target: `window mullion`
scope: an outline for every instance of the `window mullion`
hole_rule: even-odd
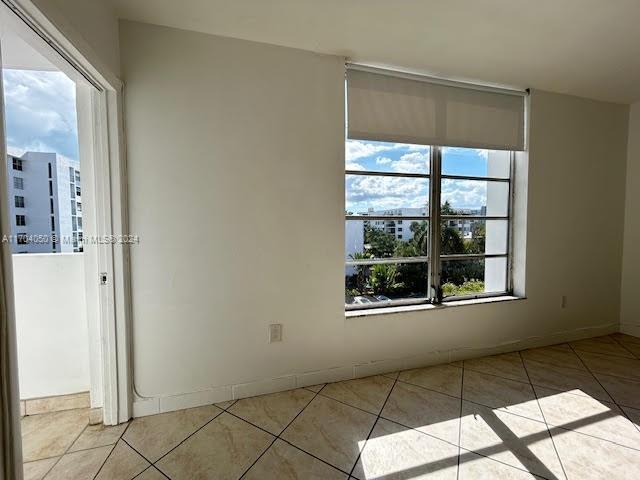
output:
[[[431,151],[430,174],[431,178],[430,185],[430,204],[429,208],[430,224],[430,236],[429,240],[430,252],[429,276],[430,282],[429,295],[434,303],[440,303],[442,299],[440,280],[441,273],[440,250],[440,231],[441,227],[440,216],[441,194],[441,147],[432,147]]]

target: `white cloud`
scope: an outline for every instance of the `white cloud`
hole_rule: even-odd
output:
[[[419,151],[415,151],[402,155],[399,160],[398,160],[393,163],[392,168],[395,172],[404,173],[427,173],[427,164],[429,157],[428,153],[423,153]]]
[[[348,140],[346,143],[346,150],[345,152],[347,161],[351,161],[371,156],[379,152],[391,150],[394,148],[393,145],[376,144],[355,140]]]
[[[31,150],[55,152],[71,158],[78,158],[77,133],[77,124],[74,83],[61,72],[47,72],[4,69],[3,73],[6,116],[7,142],[13,150]]]
[[[442,201],[448,201],[453,208],[476,209],[486,205],[487,199],[487,186],[485,182],[481,182],[468,180],[448,180],[444,179],[442,186]]]
[[[359,209],[352,204],[366,205],[366,207],[372,207],[377,210],[404,207],[418,207],[425,206],[427,201],[427,191],[425,181],[421,179],[392,177],[362,176],[347,179],[347,209],[352,210]]]
[[[377,157],[376,162],[377,164],[384,165],[389,164],[393,162],[393,160],[387,157]]]
[[[359,171],[364,171],[365,169],[365,167],[360,164],[356,162],[347,162],[345,166],[346,170]]]

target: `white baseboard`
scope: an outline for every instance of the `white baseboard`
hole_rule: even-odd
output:
[[[610,323],[567,331],[563,331],[543,336],[537,336],[505,342],[495,345],[464,347],[459,347],[443,351],[435,351],[409,357],[367,362],[360,362],[353,365],[332,368],[318,371],[306,372],[240,384],[223,386],[204,391],[149,398],[138,398],[133,403],[133,416],[138,417],[162,413],[243,398],[299,388],[318,384],[334,382],[396,371],[422,367],[490,355],[555,344],[617,332],[621,329],[618,324]],[[623,332],[640,336],[640,326],[635,326],[638,330],[632,334],[633,328]]]
[[[620,332],[638,337],[640,337],[640,324],[622,323],[621,322],[620,328]]]

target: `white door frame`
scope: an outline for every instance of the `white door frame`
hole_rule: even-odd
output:
[[[122,82],[102,65],[82,38],[65,23],[63,18],[48,18],[29,0],[0,0],[11,9],[85,78],[96,87],[83,101],[89,101],[93,117],[90,129],[85,128],[85,133],[92,136],[93,149],[89,152],[93,169],[92,178],[84,178],[92,183],[95,208],[95,238],[87,241],[95,241],[96,271],[106,274],[106,283],[101,284],[99,278],[92,279],[101,286],[96,290],[99,307],[103,408],[104,424],[112,425],[129,420],[132,414],[131,333],[130,322],[131,310],[129,246],[119,241],[128,234],[126,175],[122,105]],[[9,248],[6,244],[3,248],[2,272],[4,287],[6,320],[2,330],[9,332],[15,349],[15,320],[12,307],[13,285],[10,256],[5,255]],[[2,363],[0,373],[7,372],[9,379],[0,378],[0,382],[17,385],[17,368],[15,354],[0,357]],[[0,203],[5,204],[7,196],[6,164],[3,160],[0,178]],[[2,233],[10,234],[8,219],[3,211]],[[6,148],[3,137],[0,148],[0,155],[6,159]],[[19,431],[13,433],[15,442],[21,442]],[[13,402],[18,402],[17,390],[11,393]],[[0,457],[0,473],[3,466]],[[2,409],[7,406],[0,401]],[[0,430],[3,425],[0,417]]]

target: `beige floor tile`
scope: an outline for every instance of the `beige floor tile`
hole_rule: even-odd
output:
[[[640,409],[640,382],[619,377],[600,374],[596,373],[595,375],[597,379],[604,387],[617,404]]]
[[[580,351],[604,354],[632,358],[635,356],[631,353],[612,338],[607,336],[603,337],[599,337],[570,342],[570,344],[576,351]]]
[[[326,385],[321,394],[335,399],[377,415],[381,410],[388,395],[394,383],[394,380],[384,376],[380,375],[332,383]]]
[[[376,420],[376,416],[355,408],[322,396],[317,396],[309,405],[283,433],[282,438],[315,456],[344,471],[349,472],[355,463],[361,448]]]
[[[412,428],[457,445],[459,428],[460,399],[456,398],[409,384],[398,382],[395,386],[381,414],[384,418]]]
[[[623,345],[625,349],[626,349],[633,354],[635,358],[640,358],[640,344],[634,343],[624,343]]]
[[[552,433],[557,450],[567,475],[569,479],[590,480],[627,480],[640,477],[640,451],[621,446],[596,438],[569,431],[558,432],[554,429]]]
[[[383,374],[383,376],[390,378],[395,380],[396,379],[398,378],[399,372],[391,372]]]
[[[488,374],[496,375],[501,377],[519,381],[528,382],[528,378],[520,356],[518,352],[514,352],[504,354],[491,356],[468,360],[464,360],[464,368],[475,371]]]
[[[582,352],[578,352],[578,354],[592,372],[608,375],[616,376],[633,380],[640,381],[640,360],[593,353]]]
[[[90,401],[89,392],[84,392],[75,394],[57,396],[35,399],[26,400],[25,403],[26,415],[33,415],[75,409],[90,408]]]
[[[578,394],[588,396],[606,401],[613,401],[593,375],[587,371],[545,364],[530,360],[525,360],[525,364],[532,384],[560,390],[571,390]]]
[[[463,385],[463,398],[489,407],[496,408],[536,420],[543,421],[542,416],[532,386],[524,383],[498,377],[465,370]]]
[[[607,440],[633,448],[640,449],[640,433],[616,405],[587,397],[573,394],[569,392],[561,392],[539,387],[535,387],[546,422],[550,425],[568,429]]]
[[[299,414],[315,395],[314,393],[304,389],[297,389],[249,398],[241,399],[228,409],[229,412],[242,418],[253,424],[270,432],[278,436],[290,422]]]
[[[454,361],[449,363],[449,365],[454,366],[461,368],[463,367],[464,363],[464,361],[460,360],[458,361]]]
[[[305,387],[306,389],[311,391],[315,393],[317,393],[325,386],[324,382],[323,384],[314,385]]]
[[[243,478],[247,480],[263,480],[271,478],[281,480],[335,480],[346,479],[348,475],[307,454],[283,441],[278,439],[247,473]]]
[[[638,429],[640,429],[640,410],[627,407],[622,407],[622,409],[627,415],[630,420],[635,424]]]
[[[151,466],[139,475],[135,477],[135,480],[165,480],[168,478],[162,474],[159,470],[152,466]]]
[[[125,440],[151,462],[155,462],[190,435],[222,412],[219,408],[212,405],[138,418],[133,420],[123,436]]]
[[[419,432],[382,419],[379,419],[369,439],[353,472],[353,476],[361,480],[376,479],[448,479],[455,480],[457,473],[458,447]]]
[[[458,367],[450,365],[439,365],[429,367],[409,370],[401,372],[398,378],[401,381],[431,389],[439,392],[458,397],[461,397],[462,379],[462,369]]]
[[[70,452],[92,448],[115,444],[127,427],[127,423],[115,426],[105,426],[104,424],[90,425],[84,430],[80,436],[74,443],[69,450]]]
[[[522,351],[521,354],[524,360],[531,360],[546,364],[582,370],[587,370],[582,361],[567,344],[560,344],[551,346],[531,349]]]
[[[214,404],[214,405],[223,410],[225,410],[227,409],[234,404],[237,400],[229,400],[227,401],[226,401]]]
[[[92,480],[95,476],[111,451],[113,446],[106,446],[93,449],[70,453],[63,456],[46,477],[46,480]]]
[[[45,459],[27,463],[23,464],[23,470],[24,480],[42,480],[47,473],[54,465],[58,460],[59,457],[52,457],[54,458]]]
[[[272,442],[275,437],[225,412],[220,415],[154,465],[173,480],[238,479],[267,448]]]
[[[460,457],[459,476],[459,480],[520,480],[537,479],[542,478],[526,472],[482,456],[469,452],[462,452]]]
[[[71,410],[23,417],[21,421],[22,431],[22,438],[23,458],[25,462],[62,455],[74,442],[88,424],[88,408],[79,410]]]
[[[114,448],[96,477],[96,480],[120,480],[131,479],[142,472],[151,465],[150,463],[142,457],[121,439]]]
[[[546,424],[501,411],[492,409],[467,402],[463,402],[463,415],[461,423],[461,447],[475,452],[514,467],[548,478],[564,478],[561,464],[555,451],[553,443],[547,429]]]
[[[618,332],[610,335],[614,339],[623,343],[634,343],[640,345],[640,337],[633,336],[628,334]]]

